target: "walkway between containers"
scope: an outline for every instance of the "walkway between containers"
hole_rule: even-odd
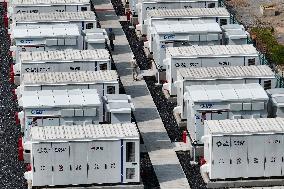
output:
[[[115,50],[113,53],[113,59],[115,63],[123,85],[127,94],[131,96],[135,105],[136,109],[134,114],[140,131],[143,138],[146,150],[148,152],[155,172],[161,188],[164,189],[168,188],[171,189],[173,188],[178,189],[178,188],[185,189],[190,187],[177,157],[175,151],[162,122],[155,105],[144,80],[137,81],[133,81],[132,76],[132,71],[129,63],[133,55],[129,46],[128,42],[119,22],[120,18],[116,15],[110,0],[100,0],[99,2],[95,0],[95,9],[102,28],[112,28],[116,35],[115,46]]]

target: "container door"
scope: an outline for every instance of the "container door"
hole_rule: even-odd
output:
[[[248,163],[247,159],[248,159],[247,155],[248,145],[247,136],[243,135],[245,136],[231,136],[231,154],[230,152],[231,160],[231,165],[230,178],[234,178],[247,177],[247,169]]]
[[[70,175],[69,156],[69,143],[65,142],[60,142],[62,143],[52,143],[53,157],[53,166],[54,170],[53,179],[53,184],[56,185],[68,185],[73,180],[70,180]]]
[[[69,143],[70,149],[70,165],[71,175],[70,180],[72,180],[72,184],[86,184],[87,182],[87,171],[88,173],[87,166],[87,161],[88,153],[87,149],[88,147],[88,143],[84,142],[80,142],[76,141],[77,142],[71,142]]]
[[[40,186],[51,185],[53,184],[52,179],[53,172],[52,171],[52,163],[53,155],[52,150],[51,143],[35,143],[33,144],[32,145],[32,162],[33,168],[32,166],[33,174],[33,186]]]
[[[124,164],[123,171],[123,182],[139,182],[140,177],[139,170],[139,161],[140,163],[139,154],[139,141],[131,141],[125,140],[127,141],[123,141],[123,160]]]
[[[89,170],[88,183],[116,183],[120,182],[121,172],[121,163],[120,159],[121,155],[120,148],[120,141],[94,141],[96,142],[91,142],[90,141],[88,150],[89,152],[88,156]]]
[[[228,178],[228,177],[230,174],[230,137],[220,136],[213,136],[212,139],[212,159],[211,166],[212,164],[210,175],[210,179],[223,179]]]
[[[196,116],[196,122],[195,126],[196,124],[195,131],[195,138],[194,138],[200,145],[201,141],[201,138],[204,134],[204,120],[210,120],[211,118],[211,113],[199,112],[198,112]]]
[[[280,176],[282,175],[281,171],[282,157],[283,146],[282,135],[278,135],[274,134],[276,135],[269,135],[265,136],[265,176],[269,177],[270,176]]]
[[[248,171],[247,176],[250,177],[260,177],[264,176],[264,139],[262,135],[253,135],[248,137]]]
[[[107,141],[106,146],[105,157],[109,157],[109,159],[106,163],[105,161],[104,169],[105,167],[106,178],[105,183],[117,183],[121,182],[121,169],[122,171],[121,164],[121,156],[118,155],[121,155],[121,144],[120,140],[116,140],[118,141]]]

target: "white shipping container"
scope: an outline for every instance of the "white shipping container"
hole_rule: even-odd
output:
[[[109,94],[119,94],[119,84],[118,75],[115,70],[105,70],[103,71],[89,71],[67,72],[56,72],[34,73],[24,73],[22,79],[21,85],[17,88],[16,92],[19,99],[23,91],[49,90],[60,90],[83,89],[96,89],[100,97]]]
[[[194,19],[196,20],[173,22],[169,21],[165,23],[161,24],[153,25],[152,29],[151,34],[147,43],[149,43],[149,48],[150,52],[153,52],[153,57],[155,62],[158,69],[162,70],[166,70],[167,68],[163,62],[166,57],[166,47],[177,47],[197,45],[221,45],[222,33],[221,29],[219,25],[216,21],[208,20],[202,20]]]
[[[267,117],[267,113],[266,109],[268,100],[268,97],[264,89],[260,85],[255,83],[249,84],[230,84],[208,85],[195,85],[186,87],[186,92],[184,98],[186,102],[187,110],[186,114],[187,116],[187,128],[190,134],[190,139],[198,144],[203,144],[201,138],[204,134],[204,120],[214,120],[237,119],[243,119],[255,117]]]
[[[267,93],[269,97],[268,107],[267,112],[268,110],[268,116],[271,117],[277,117],[284,118],[284,89],[282,88],[277,88],[273,89],[267,90]]]
[[[22,96],[19,100],[19,106],[23,108],[23,111],[19,113],[20,123],[21,121],[22,130],[24,130],[24,141],[28,141],[30,138],[30,131],[31,127],[38,126],[51,126],[70,125],[74,125],[90,123],[97,124],[103,121],[103,110],[101,98],[98,93],[96,89],[75,89],[71,90],[54,90],[32,91],[23,91]]]
[[[12,25],[10,26],[13,30],[13,27],[21,25],[37,25],[58,24],[67,24],[65,23],[75,24],[82,30],[88,29],[97,28],[97,22],[95,13],[91,11],[87,11],[83,12],[59,12],[37,13],[24,13],[14,14],[12,17]]]
[[[213,8],[218,7],[218,0],[185,0],[181,1],[171,0],[142,0],[144,1],[138,3],[136,7],[138,12],[139,24],[136,28],[141,31],[141,27],[145,24],[145,20],[147,20],[147,12],[151,10],[170,9],[179,9],[186,8],[184,9],[191,8]]]
[[[186,119],[186,107],[184,97],[185,90],[187,86],[198,85],[232,84],[259,83],[265,90],[275,88],[277,83],[274,72],[266,65],[260,65],[256,66],[241,66],[219,67],[207,67],[193,68],[195,67],[189,68],[181,68],[177,70],[177,80],[174,84],[175,89],[176,87],[177,103],[177,107],[175,108],[175,112],[180,113],[182,119]],[[168,85],[170,94],[175,95],[174,91],[172,87],[173,85]]]
[[[160,23],[158,24],[164,23],[168,21],[188,21],[194,19],[211,20],[216,21],[218,22],[220,26],[225,25],[230,23],[230,15],[226,8],[221,7],[219,8],[210,8],[212,9],[205,8],[201,8],[179,9],[156,9],[148,11],[147,16],[147,20],[144,21],[144,25],[142,27],[142,34],[146,34],[146,35],[150,34],[151,29],[155,24]]]
[[[284,172],[282,164],[284,150],[283,146],[284,136],[284,119],[280,118],[261,118],[257,119],[225,120],[205,121],[204,127],[205,131],[205,135],[202,139],[204,142],[204,152],[206,163],[201,168],[201,172],[207,173],[210,179],[234,179],[266,177],[283,176]]]
[[[77,12],[90,11],[91,7],[90,6],[90,1],[88,0],[13,0],[9,2],[8,12],[8,16],[12,16],[13,14],[24,13],[39,13],[58,12]]]
[[[19,77],[22,73],[35,73],[56,72],[67,72],[86,71],[90,71],[111,70],[111,62],[109,53],[106,49],[86,50],[71,50],[69,49],[64,51],[45,51],[23,52],[20,53],[19,63],[14,66],[15,75]]]
[[[83,37],[81,34],[79,27],[75,24],[55,24],[53,25],[25,25],[15,26],[12,31],[11,38],[13,45],[9,48],[13,53],[13,57],[18,64],[19,58],[19,52],[43,51],[54,50],[77,49],[82,50],[84,45]]]
[[[259,54],[255,47],[252,45],[227,45],[229,46],[221,45],[216,45],[212,46],[200,46],[182,47],[178,47],[166,48],[166,59],[164,59],[164,63],[166,66],[166,78],[167,82],[163,87],[168,90],[172,90],[173,94],[176,94],[176,90],[173,85],[177,80],[177,70],[181,68],[200,67],[215,67],[238,66],[243,66],[260,65]]]
[[[130,123],[132,118],[132,113],[135,109],[135,108],[130,95],[122,94],[108,94],[103,97],[104,101],[104,121],[112,124],[119,123]]]
[[[55,126],[33,127],[31,133],[31,140],[29,145],[31,152],[30,156],[33,161],[31,163],[32,170],[25,173],[25,178],[32,183],[32,186],[49,186],[72,185],[101,184],[140,183],[140,163],[139,134],[135,124],[131,123],[125,124],[84,125],[68,126]]]

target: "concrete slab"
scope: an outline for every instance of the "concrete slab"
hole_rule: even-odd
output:
[[[269,189],[279,189],[283,188],[284,183],[284,179],[271,179],[267,178],[261,179],[243,180],[229,181],[210,181],[210,180],[207,173],[202,171],[201,170],[201,174],[203,179],[207,186],[207,188],[235,188],[235,189],[244,187],[247,188],[258,189],[256,188]]]
[[[102,28],[112,28],[116,35],[116,39],[114,42],[115,46],[115,50],[113,53],[113,58],[115,63],[123,85],[127,94],[132,96],[132,99],[136,109],[134,113],[140,131],[143,138],[145,147],[147,150],[158,180],[162,189],[189,189],[190,187],[175,152],[174,147],[169,138],[160,117],[146,84],[144,80],[137,81],[133,81],[132,74],[130,66],[130,62],[132,55],[128,42],[121,28],[118,18],[113,11],[109,11],[105,12],[98,12],[97,14],[101,24]],[[99,5],[95,5],[95,9],[103,9],[106,3],[105,7],[109,8],[109,0],[101,0]]]

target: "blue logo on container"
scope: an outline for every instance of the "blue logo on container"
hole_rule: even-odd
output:
[[[43,114],[45,110],[31,110],[31,114],[34,114],[39,115]]]

